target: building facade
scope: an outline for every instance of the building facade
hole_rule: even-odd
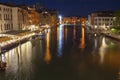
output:
[[[23,8],[22,11],[23,19],[22,30],[28,30],[29,24],[29,20],[28,22],[29,19],[28,14],[28,10]]]
[[[0,33],[3,33],[15,30],[26,30],[29,25],[28,18],[28,11],[25,9],[12,5],[8,4],[0,3]]]
[[[64,24],[78,24],[82,25],[85,24],[86,20],[87,22],[87,18],[83,17],[76,17],[72,16],[74,17],[63,17],[62,22]]]
[[[49,25],[52,27],[57,25],[59,23],[58,16],[58,11],[56,10],[49,10],[51,9],[47,10],[47,9],[44,10],[45,9],[41,10],[40,14],[39,12],[40,16],[39,18],[40,22],[40,25],[48,24]]]
[[[59,20],[58,19],[58,14],[57,10],[53,10],[44,8],[45,9],[41,9],[40,10],[39,5],[37,9],[33,7],[30,7],[25,5],[21,5],[17,6],[9,4],[4,3],[0,3],[0,33],[4,33],[9,31],[18,30],[31,30],[33,28],[37,28],[35,29],[39,28],[39,26],[43,24],[47,24],[51,26],[55,26],[57,25]]]
[[[95,12],[88,16],[88,20],[90,24],[91,28],[95,28],[103,30],[107,30],[108,29],[112,26],[113,26],[113,22],[114,18],[113,13],[115,12],[109,11],[97,11],[99,12]]]
[[[13,21],[12,19],[13,23],[13,30],[22,30],[23,28],[23,19],[22,8],[17,7],[13,7],[12,9]]]
[[[13,30],[13,21],[12,23],[13,18],[12,11],[12,7],[8,6],[9,5],[0,4],[0,33],[8,32],[9,31]]]

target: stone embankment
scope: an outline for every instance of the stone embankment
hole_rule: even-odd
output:
[[[0,39],[4,39],[3,40],[3,41],[0,42],[0,53],[4,53],[5,51],[14,47],[27,41],[31,38],[37,35],[37,33],[31,32],[26,32],[28,33],[24,32],[22,33],[16,34],[13,36],[9,36],[9,35],[6,37],[11,38],[7,40],[5,36],[5,38],[4,37]],[[5,39],[5,42],[4,40]]]

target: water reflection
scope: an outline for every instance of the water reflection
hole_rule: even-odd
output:
[[[105,36],[104,38],[103,36],[101,45],[99,49],[100,59],[100,63],[103,63],[104,61],[104,57],[106,53],[106,49],[108,46],[105,41]]]
[[[74,25],[73,32],[73,39],[76,39],[76,25]]]
[[[0,55],[1,62],[2,61],[7,62],[7,66],[5,71],[4,72],[0,72],[0,80],[117,80],[119,76],[120,68],[120,50],[115,47],[120,46],[120,43],[110,39],[102,36],[103,35],[95,37],[89,34],[85,33],[85,31],[83,27],[79,26],[59,26],[57,30],[57,27],[56,29],[52,28],[52,29],[46,31],[46,35],[44,39],[38,39],[32,40],[20,45],[4,54]],[[92,54],[93,52],[94,50],[94,54]],[[83,53],[85,54],[80,54]]]
[[[2,60],[6,62],[7,63],[6,72],[6,78],[10,77],[11,75],[12,79],[9,80],[14,80],[14,79],[18,80],[22,80],[23,74],[26,78],[27,79],[31,78],[30,77],[29,71],[30,72],[31,71],[30,66],[31,68],[31,57],[32,47],[30,42],[27,42],[27,43],[20,45],[17,47],[1,55],[2,56]],[[21,72],[23,71],[27,72],[25,73]],[[4,54],[4,58],[3,56]]]
[[[62,48],[63,36],[64,32],[63,34],[63,25],[60,25],[57,32],[58,32],[58,36],[57,34],[58,38],[57,41],[58,39],[58,57],[61,57],[62,55]]]
[[[50,30],[47,34],[46,32],[46,51],[44,59],[47,64],[49,64],[49,63],[51,59],[50,46],[49,47],[50,41]]]
[[[84,26],[80,27],[82,28],[81,33],[82,36],[80,40],[80,46],[78,47],[83,48],[85,47],[85,31]]]

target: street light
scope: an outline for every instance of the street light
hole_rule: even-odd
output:
[[[62,24],[62,17],[63,16],[59,15],[59,23]]]

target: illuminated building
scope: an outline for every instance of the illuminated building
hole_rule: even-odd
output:
[[[13,21],[13,30],[22,30],[23,23],[23,19],[22,8],[17,7],[13,7],[12,10],[12,14],[15,16],[12,17]]]
[[[93,28],[95,28],[96,25],[98,29],[103,30],[109,29],[112,25],[113,27],[113,20],[114,16],[113,18],[113,12],[111,11],[98,11],[96,12],[95,12],[90,15],[89,14],[88,20],[90,24],[92,27]]]
[[[62,21],[64,25],[65,24],[77,24],[86,23],[84,22],[88,19],[84,17],[77,17],[71,16],[73,17],[63,17]]]
[[[10,4],[0,3],[0,33],[2,33],[14,30],[25,30],[25,29],[28,25],[28,11],[27,10],[22,8],[18,6],[12,5]]]
[[[22,26],[22,30],[27,30],[30,24],[29,23],[29,18],[28,7],[26,6],[18,6],[23,9],[21,10],[22,12],[23,22]]]
[[[24,5],[19,5],[17,6],[9,4],[4,3],[0,3],[0,33],[4,33],[9,31],[18,30],[26,30],[31,29],[31,25],[33,27],[34,25],[34,28],[39,28],[37,27],[43,24],[47,24],[51,26],[55,26],[57,25],[59,21],[58,16],[58,12],[57,10],[45,9],[47,8],[43,9],[39,8],[41,6],[37,6],[37,10],[36,7],[31,7]]]
[[[13,18],[12,11],[12,7],[6,4],[4,4],[0,3],[0,33],[1,33],[13,30],[13,26],[12,19]]]
[[[28,11],[29,23],[31,25],[37,25],[35,26],[39,25],[39,14],[34,8],[30,8],[29,6]]]
[[[47,24],[53,27],[54,26],[56,26],[59,20],[58,19],[58,11],[56,10],[45,9],[41,9],[41,11],[39,11],[40,17],[39,16],[40,24],[41,25]]]

